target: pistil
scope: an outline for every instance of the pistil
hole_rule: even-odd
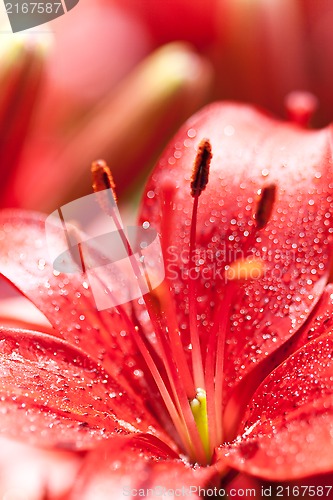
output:
[[[211,147],[210,143],[207,139],[203,139],[198,146],[198,150],[193,169],[191,184],[191,194],[194,199],[192,214],[190,240],[189,265],[189,316],[190,330],[192,349],[192,362],[194,377],[194,381],[197,387],[205,388],[205,381],[199,334],[197,322],[197,300],[195,282],[191,274],[193,264],[195,266],[196,235],[197,217],[199,197],[206,187],[208,182],[210,164],[212,157]]]
[[[207,408],[207,404],[206,391],[198,387],[195,398],[190,401],[190,405],[194,418],[207,458],[207,462],[209,463],[211,457],[209,439],[208,427]]]

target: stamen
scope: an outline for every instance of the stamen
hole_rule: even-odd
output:
[[[167,322],[163,322],[163,316],[161,317],[159,308],[156,309],[156,299],[151,288],[149,293],[146,293],[146,284],[142,275],[129,241],[126,236],[123,227],[115,202],[113,189],[114,185],[111,173],[105,162],[100,161],[93,164],[92,169],[94,180],[94,189],[96,193],[101,195],[99,201],[103,209],[113,220],[120,237],[127,251],[133,272],[136,278],[153,327],[160,353],[160,358],[165,368],[168,379],[167,385],[163,379],[152,357],[149,346],[146,342],[144,337],[140,337],[140,330],[132,327],[132,334],[143,357],[156,383],[185,448],[191,459],[197,459],[202,465],[206,463],[205,451],[189,405],[187,393],[191,390],[185,386],[181,376],[182,370],[177,364],[181,356],[175,359],[173,350],[169,350],[170,340],[167,335],[170,330]],[[173,340],[178,334],[174,325],[171,329]],[[176,349],[183,349],[182,345],[176,342],[175,345]],[[166,388],[170,383],[171,392]],[[191,380],[187,378],[187,386]]]
[[[205,362],[205,372],[207,379],[206,389],[207,395],[207,406],[210,446],[210,452],[212,456],[215,447],[222,443],[223,438],[222,419],[223,385],[224,362],[225,354],[225,342],[234,294],[238,286],[238,281],[227,281],[225,288],[224,297],[215,311],[212,329],[209,334],[209,340],[207,346],[207,354]]]
[[[198,205],[199,196],[206,187],[208,182],[209,169],[212,156],[210,143],[207,139],[203,139],[200,143],[198,148],[198,152],[194,163],[191,186],[191,194],[194,198],[192,214],[190,240],[189,265],[189,314],[190,332],[192,348],[192,362],[195,386],[205,389],[205,382],[203,365],[197,321],[197,304],[196,289],[194,280],[191,276],[192,264],[195,260],[196,232]]]
[[[206,187],[208,183],[209,171],[210,163],[212,158],[211,145],[208,139],[203,139],[198,146],[198,150],[194,165],[193,170],[191,181],[191,195],[194,197],[199,196]]]
[[[85,274],[86,272],[86,266],[83,254],[81,240],[78,230],[75,225],[67,225],[64,218],[62,211],[58,209],[58,213],[63,229],[63,233],[66,239],[69,252],[73,261],[81,272]]]
[[[142,276],[138,265],[135,259],[134,253],[124,231],[120,217],[116,209],[117,207],[116,202],[117,200],[115,190],[115,185],[112,174],[110,169],[104,160],[99,160],[92,163],[91,170],[93,178],[93,187],[94,191],[98,196],[98,201],[103,211],[112,218],[114,222],[119,235],[130,259],[131,265],[141,290],[145,289],[144,283],[142,283]]]
[[[271,216],[276,196],[277,189],[275,184],[271,184],[261,189],[260,197],[255,217],[257,229],[261,229],[266,226]]]
[[[222,418],[223,406],[223,392],[225,344],[229,326],[229,319],[232,312],[232,306],[236,293],[242,281],[258,279],[262,277],[266,269],[263,261],[253,255],[247,257],[238,259],[230,263],[225,272],[224,276],[226,281],[223,298],[214,315],[213,325],[209,335],[209,339],[207,345],[207,354],[205,360],[205,367],[207,402],[208,428],[209,433],[210,455],[212,455],[214,448],[222,442],[223,438]],[[272,185],[265,187],[262,191],[261,196],[255,216],[256,224],[250,236],[247,240],[244,249],[245,256],[253,243],[254,243],[257,231],[265,227],[271,215],[275,198],[276,186]]]
[[[108,197],[105,197],[105,190],[111,189],[115,202],[117,202],[117,198],[115,190],[116,186],[110,169],[104,160],[98,160],[93,162],[91,168],[93,189],[95,193],[101,192],[98,197],[98,200],[103,210],[108,213],[110,206],[110,202]]]
[[[166,282],[162,282],[151,294],[155,298],[158,303],[158,307],[163,316],[165,324],[170,325],[169,334],[170,341],[170,346],[179,372],[188,398],[193,397],[194,389],[194,383],[187,362],[176,319],[176,312],[170,290]]]

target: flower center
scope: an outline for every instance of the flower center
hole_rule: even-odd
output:
[[[174,425],[180,444],[190,460],[205,465],[210,463],[216,447],[223,442],[223,379],[226,338],[235,294],[239,287],[249,276],[259,278],[263,275],[265,269],[261,259],[247,258],[238,259],[225,268],[225,283],[224,294],[214,313],[213,324],[204,345],[199,330],[197,308],[197,283],[191,272],[195,267],[197,220],[199,200],[200,196],[208,184],[209,171],[212,155],[210,142],[203,138],[198,147],[191,182],[191,194],[193,198],[193,205],[190,232],[190,241],[188,271],[189,328],[191,342],[190,361],[185,351],[177,320],[176,305],[167,280],[154,290],[149,285],[149,279],[141,274],[129,242],[122,228],[118,213],[113,209],[115,205],[114,184],[109,168],[101,161],[94,163],[92,168],[94,191],[99,194],[101,206],[113,219],[129,255],[133,273],[142,292],[143,302],[153,330],[153,335],[147,335],[143,324],[135,323],[122,306],[117,306],[118,311],[123,318],[155,382]],[[276,192],[275,185],[268,185],[261,190],[257,209],[254,215],[255,224],[243,251],[245,255],[254,243],[257,231],[265,227],[271,214]],[[108,195],[112,197],[112,204],[107,202]],[[147,282],[150,289],[149,293],[145,293]],[[166,189],[166,203],[170,194]]]

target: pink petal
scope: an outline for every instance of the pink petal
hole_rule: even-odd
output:
[[[333,284],[329,283],[326,287],[318,302],[305,323],[294,335],[262,361],[249,375],[245,377],[232,393],[225,412],[224,420],[225,434],[228,439],[233,439],[234,437],[245,409],[253,394],[264,379],[280,364],[310,341],[315,339],[333,328]]]
[[[158,440],[148,436],[140,437],[114,437],[107,446],[101,446],[87,456],[86,463],[82,470],[70,500],[91,500],[96,499],[100,500],[119,499],[125,496],[131,499],[140,496],[149,496],[149,498],[161,498],[163,492],[171,498],[183,497],[186,491],[188,498],[199,498],[199,485],[202,489],[216,479],[217,472],[214,467],[194,467],[186,463],[169,450]],[[192,491],[192,496],[188,495]]]
[[[333,333],[329,332],[306,345],[270,374],[258,389],[249,405],[239,436],[233,443],[221,446],[216,454],[222,461],[239,470],[270,480],[291,480],[331,471],[333,466],[333,364],[332,360],[333,342]]]
[[[54,500],[66,497],[81,464],[82,458],[81,454],[67,451],[50,450],[40,449],[10,440],[2,437],[0,440],[0,466],[1,470],[0,493],[1,498],[12,498],[28,500],[45,500],[46,497]]]
[[[0,432],[7,436],[26,440],[33,444],[72,449],[85,449],[96,445],[97,441],[110,437],[113,433],[151,432],[166,438],[163,431],[144,408],[140,398],[130,396],[119,383],[108,375],[102,367],[81,351],[54,337],[36,332],[31,332],[20,330],[10,330],[2,328],[0,346],[1,365]]]
[[[223,296],[229,296],[224,281],[224,267],[236,259],[254,252],[264,261],[265,271],[263,278],[240,284],[232,300],[232,323],[228,326],[225,365],[226,383],[234,386],[259,362],[291,336],[304,322],[320,296],[327,281],[332,250],[331,230],[333,175],[331,163],[330,128],[317,131],[305,131],[293,125],[270,118],[250,107],[229,103],[215,103],[202,110],[185,124],[166,149],[151,177],[146,190],[140,217],[141,222],[147,221],[162,234],[166,272],[177,303],[179,325],[183,333],[184,345],[189,344],[188,327],[188,271],[189,227],[193,201],[190,195],[190,178],[198,144],[204,138],[208,138],[212,145],[213,157],[208,185],[200,197],[197,230],[197,250],[205,263],[198,264],[199,276],[196,280],[197,310],[202,319],[199,325],[204,343],[209,334],[210,324]],[[249,238],[246,232],[255,230],[254,217],[258,204],[258,190],[272,183],[277,185],[277,197],[270,220],[266,227],[258,232],[254,241],[245,253],[245,245]],[[227,305],[224,313],[230,316]]]

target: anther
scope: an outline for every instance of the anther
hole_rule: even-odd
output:
[[[199,144],[197,153],[194,164],[193,169],[191,180],[191,194],[193,197],[200,196],[202,192],[206,187],[208,182],[209,173],[209,169],[212,157],[211,146],[209,139],[203,139]]]
[[[259,230],[265,227],[270,219],[272,212],[276,196],[276,184],[270,184],[262,189],[259,200],[255,217],[257,229]]]
[[[194,163],[191,181],[191,194],[194,199],[193,204],[190,237],[189,280],[189,292],[188,296],[189,302],[189,315],[192,350],[192,363],[195,386],[205,389],[205,383],[202,356],[197,321],[197,298],[195,280],[190,278],[194,261],[196,245],[196,234],[197,218],[199,197],[207,185],[208,181],[210,164],[212,156],[210,140],[204,138],[199,144],[196,158]]]
[[[92,178],[92,182],[94,193],[96,194],[97,200],[102,210],[107,214],[112,217],[114,217],[114,211],[117,205],[117,198],[115,189],[115,185],[112,174],[110,169],[104,160],[98,160],[93,162],[91,168]]]
[[[117,200],[115,189],[116,188],[112,174],[110,169],[104,160],[98,160],[93,162],[91,168],[93,189],[95,193],[108,189],[112,190],[115,201]]]

